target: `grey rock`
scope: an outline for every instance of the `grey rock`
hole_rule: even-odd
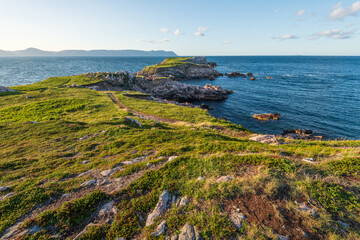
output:
[[[148,163],[146,164],[147,168],[149,168],[154,164],[150,163]]]
[[[157,237],[164,234],[166,229],[166,222],[165,220],[161,222],[156,229],[154,233],[152,233],[152,236],[156,236]]]
[[[185,206],[189,204],[190,201],[188,197],[186,196],[182,198],[181,199],[179,203],[179,207]]]
[[[280,235],[276,235],[278,236],[278,240],[288,240],[288,237],[286,236]]]
[[[111,169],[109,170],[105,170],[99,173],[104,177],[107,177],[113,174],[116,170],[115,169]]]
[[[113,215],[117,213],[117,209],[116,208],[115,203],[116,202],[112,201],[108,203],[103,206],[100,210],[98,216],[102,217],[103,216],[109,215]]]
[[[9,193],[3,196],[2,199],[3,200],[4,200],[16,194],[14,192],[10,192],[12,193]]]
[[[200,176],[196,179],[199,181],[201,181],[205,179],[204,177]]]
[[[82,161],[82,164],[88,164],[90,162],[88,161],[84,160],[86,161]]]
[[[36,225],[33,226],[25,230],[18,235],[22,236],[27,235],[27,234],[32,235],[43,230],[44,229]]]
[[[310,163],[314,163],[317,162],[313,159],[315,158],[306,158],[302,159],[302,161]]]
[[[130,122],[131,124],[135,124],[139,126],[141,129],[142,127],[142,126],[140,122],[130,117],[125,117],[126,121]]]
[[[7,92],[15,92],[15,90],[11,89],[6,87],[0,86],[0,93]]]
[[[340,221],[337,221],[340,226],[344,229],[347,229],[350,225],[347,223],[343,222],[339,220]]]
[[[8,186],[3,186],[5,187],[0,187],[0,192],[1,192],[5,191],[11,187]]]
[[[235,211],[235,209],[231,211],[229,217],[231,221],[235,226],[237,229],[241,229],[241,228],[243,224],[243,222],[246,218],[246,216],[237,209]]]
[[[148,216],[146,222],[146,226],[149,226],[153,224],[156,218],[164,214],[171,205],[170,205],[172,197],[169,191],[167,190],[166,190],[162,192],[163,193],[159,196],[159,200],[155,208]]]
[[[60,197],[63,198],[65,198],[71,195],[68,193],[66,194],[64,194]]]
[[[92,186],[90,185],[94,185],[98,182],[94,179],[89,181],[88,181],[81,184],[80,186],[83,187]]]
[[[174,235],[170,237],[172,238],[169,240],[178,240],[179,238],[179,236],[178,235]]]
[[[168,160],[169,162],[174,160],[179,156],[172,156],[168,158]]]
[[[274,135],[267,135],[257,134],[253,134],[249,139],[249,140],[256,141],[262,143],[272,144],[277,145],[279,144],[279,142],[276,136]]]
[[[197,230],[196,227],[193,226],[188,223],[186,223],[181,230],[181,232],[179,236],[178,240],[198,240],[202,239],[200,234]]]
[[[86,176],[87,175],[91,173],[92,171],[93,170],[88,170],[90,171],[87,171],[78,175],[78,177]]]
[[[222,176],[219,178],[218,178],[216,182],[218,183],[222,183],[231,181],[233,178],[234,177],[227,175],[229,176]]]

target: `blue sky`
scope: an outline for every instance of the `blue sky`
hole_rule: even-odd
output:
[[[49,50],[78,49],[136,49],[149,50],[156,49],[171,50],[180,55],[360,55],[359,29],[360,25],[360,1],[354,0],[278,0],[221,0],[151,0],[0,0],[0,49],[9,50],[23,49],[33,47]]]

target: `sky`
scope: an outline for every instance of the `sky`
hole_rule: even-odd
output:
[[[360,1],[353,0],[275,0],[155,0],[16,0],[0,0],[0,50],[17,50],[32,47],[55,51],[67,49],[115,49],[164,50],[173,51],[179,55],[205,55],[209,56],[220,55],[360,55]]]

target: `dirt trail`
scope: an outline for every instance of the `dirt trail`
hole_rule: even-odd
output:
[[[107,94],[109,97],[120,110],[126,110],[130,112],[136,116],[143,119],[166,123],[175,124],[187,125],[190,126],[195,127],[195,125],[191,123],[177,120],[175,119],[170,119],[151,114],[148,114],[137,111],[130,108],[121,103],[114,93],[108,92]],[[224,134],[235,137],[248,137],[250,133],[244,132],[238,132],[229,130],[222,126],[210,125],[212,126],[207,126],[207,127],[218,131]]]

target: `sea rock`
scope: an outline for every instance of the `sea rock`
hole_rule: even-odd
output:
[[[215,181],[218,183],[222,183],[231,181],[233,178],[234,177],[227,175],[229,176],[222,176]]]
[[[186,223],[181,230],[181,232],[179,236],[178,240],[201,240],[202,238],[199,232],[200,231],[197,231],[196,227],[193,226],[188,223]]]
[[[250,140],[259,142],[263,143],[272,144],[279,144],[279,142],[276,136],[274,135],[264,135],[258,134],[254,134],[248,139]]]
[[[278,113],[267,113],[263,114],[257,114],[252,116],[252,117],[257,119],[260,120],[264,121],[271,120],[278,120],[280,116],[280,114]]]
[[[215,76],[212,76],[212,74],[209,78],[210,82],[211,81],[215,80]]]
[[[236,71],[234,71],[229,74],[225,74],[226,76],[230,78],[235,77],[241,77],[246,78],[246,75],[244,74],[242,74]]]
[[[245,74],[249,77],[253,77],[253,75],[254,74],[250,73]]]
[[[313,134],[313,131],[311,130],[294,129],[293,129],[289,129],[291,130],[283,130],[283,131],[282,135],[293,134],[309,135]]]
[[[209,65],[212,69],[213,68],[217,67],[217,64],[216,63],[211,61],[212,62],[208,62],[208,67]]]
[[[235,226],[237,229],[241,229],[241,228],[243,224],[243,222],[246,218],[246,216],[242,213],[238,210],[240,209],[233,209],[230,213],[229,217],[231,221]]]
[[[166,222],[165,220],[161,222],[156,229],[154,233],[152,233],[152,237],[153,236],[157,237],[164,234],[166,229]]]
[[[268,76],[267,75],[266,79],[272,79],[272,77]]]
[[[250,77],[250,81],[251,79],[252,81],[257,79],[254,77]]]
[[[209,106],[205,104],[201,104],[201,108],[209,110],[211,108]]]
[[[166,190],[162,192],[163,193],[159,196],[159,200],[155,208],[148,216],[146,222],[146,226],[149,226],[153,224],[155,220],[155,219],[164,214],[171,205],[171,201],[172,197],[169,191],[167,190]]]

